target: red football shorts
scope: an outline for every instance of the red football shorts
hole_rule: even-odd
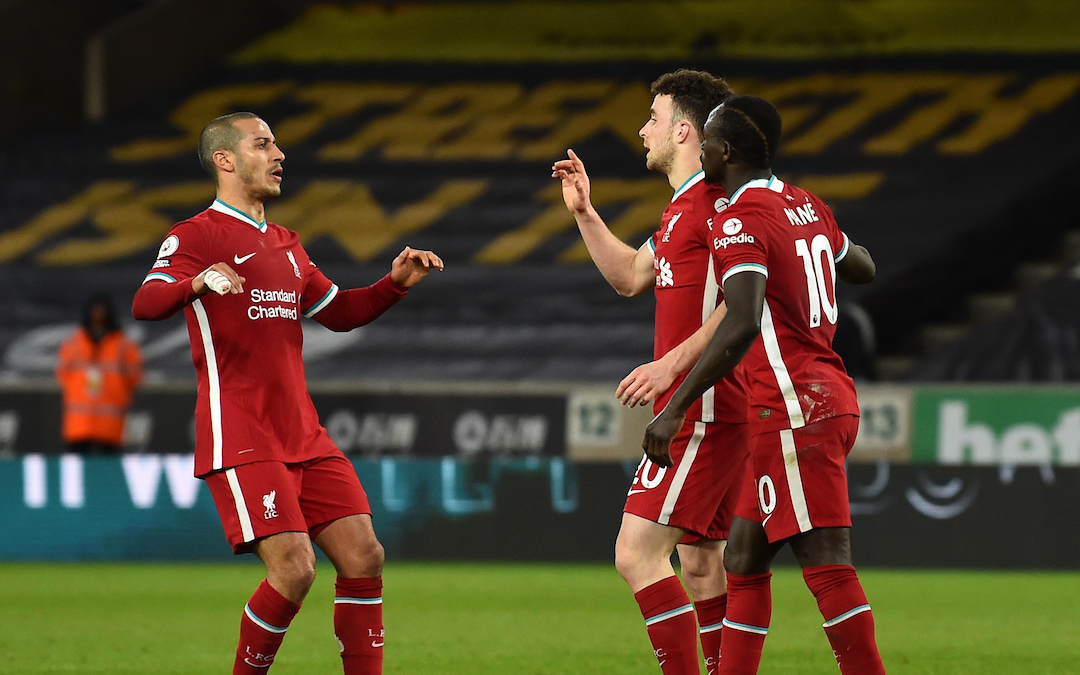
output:
[[[205,478],[214,500],[227,538],[236,554],[251,551],[255,542],[261,538],[284,532],[306,532],[314,539],[329,523],[346,516],[371,513],[369,501],[352,464],[340,452],[296,464],[266,461],[250,463],[209,474]]]
[[[627,495],[624,512],[664,525],[689,530],[680,543],[690,543],[704,539],[726,539],[747,464],[748,454],[747,424],[737,423],[709,423],[687,420],[673,440],[670,449],[673,466],[667,469],[657,466],[646,457],[642,459]]]
[[[845,460],[853,445],[857,434],[859,418],[853,415],[843,415],[826,419],[795,430],[787,429],[756,434],[750,438],[753,478],[748,474],[744,483],[736,515],[763,524],[768,539],[772,544],[814,528],[851,527]]]

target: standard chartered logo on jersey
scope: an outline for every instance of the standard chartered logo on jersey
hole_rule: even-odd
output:
[[[1080,390],[1054,389],[995,388],[958,390],[933,389],[916,391],[914,410],[913,457],[915,461],[935,461],[945,464],[1051,464],[1080,466]]]
[[[251,289],[249,294],[252,304],[247,310],[248,319],[254,320],[274,318],[283,318],[296,321],[299,317],[296,291],[255,289]]]

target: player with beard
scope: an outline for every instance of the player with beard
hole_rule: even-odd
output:
[[[352,329],[376,319],[433,269],[443,269],[442,261],[431,252],[406,249],[393,261],[390,273],[367,288],[343,290],[329,280],[309,258],[296,233],[265,219],[264,202],[281,195],[284,156],[267,124],[253,113],[235,113],[212,120],[200,134],[199,161],[216,182],[217,198],[208,209],[173,226],[162,244],[157,259],[133,300],[133,314],[138,319],[161,320],[184,309],[197,376],[195,473],[209,485],[228,540],[236,553],[254,552],[266,566],[266,576],[243,609],[233,675],[264,673],[271,666],[286,631],[316,576],[313,543],[327,555],[337,571],[334,623],[346,675],[374,675],[383,671],[382,576],[383,550],[374,533],[369,503],[353,467],[322,428],[305,384],[300,314],[338,332]]]
[[[722,185],[731,195],[729,207],[714,223],[712,242],[716,270],[724,289],[727,312],[698,361],[646,432],[644,443],[648,456],[662,459],[696,398],[739,365],[745,368],[749,389],[751,466],[732,526],[725,558],[729,587],[728,611],[723,623],[723,651],[720,675],[751,675],[757,672],[771,616],[771,562],[781,547],[789,544],[825,621],[824,627],[842,675],[885,675],[876,643],[872,612],[851,560],[850,519],[845,462],[857,435],[859,412],[854,384],[832,346],[838,315],[835,282],[869,283],[877,269],[866,249],[853,243],[839,228],[829,208],[815,195],[777,179],[770,167],[781,137],[781,116],[771,104],[757,97],[733,96],[711,113],[705,126],[702,161],[707,183]]]
[[[616,568],[635,594],[663,674],[700,673],[697,643],[700,639],[709,673],[714,672],[720,648],[721,625],[727,601],[723,552],[747,456],[745,389],[737,372],[713,386],[694,404],[672,445],[671,456],[659,462],[644,456],[629,490],[615,549]],[[722,295],[713,274],[709,230],[711,220],[727,208],[726,194],[721,187],[704,183],[699,158],[702,130],[709,111],[733,93],[725,81],[705,72],[684,69],[663,75],[653,83],[650,118],[639,132],[647,152],[646,167],[667,177],[674,194],[653,237],[636,250],[611,233],[590,202],[591,186],[583,163],[572,150],[553,166],[553,177],[561,178],[564,200],[597,267],[620,295],[632,297],[653,289],[656,298],[654,360],[637,368],[620,383],[616,394],[625,405],[652,403],[658,413],[665,405],[673,383],[678,383],[696,360],[723,314]],[[682,574],[681,584],[669,560],[674,549],[678,551]]]

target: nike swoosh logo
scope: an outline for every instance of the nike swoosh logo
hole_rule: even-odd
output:
[[[234,255],[234,264],[242,264],[252,257],[257,253],[254,252],[245,256],[241,257],[235,254]]]
[[[647,492],[647,490],[631,490],[627,493],[627,497],[634,494]]]
[[[372,641],[371,646],[374,648],[378,648],[383,646],[385,642],[380,642]]]
[[[254,663],[245,657],[244,662],[248,665],[255,668],[265,669],[270,667],[271,663],[264,664]]]

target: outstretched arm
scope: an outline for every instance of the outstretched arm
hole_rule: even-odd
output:
[[[749,350],[759,335],[767,277],[756,272],[747,271],[735,274],[728,279],[724,287],[727,311],[698,361],[673,395],[664,409],[647,427],[642,445],[649,458],[659,466],[670,467],[672,463],[670,456],[670,443],[681,427],[690,404],[699,397],[710,387],[733,370]]]
[[[621,296],[630,297],[638,295],[652,288],[655,282],[652,254],[646,245],[636,250],[612,234],[591,203],[591,185],[583,163],[571,148],[568,152],[568,159],[556,161],[552,168],[552,177],[561,179],[564,202],[574,216],[583,239],[592,259],[604,277]]]
[[[338,291],[327,305],[309,316],[333,331],[344,332],[372,322],[405,296],[410,288],[424,279],[432,269],[442,270],[444,266],[442,260],[430,251],[415,250],[407,247],[393,260],[391,272],[371,286]]]
[[[635,368],[618,386],[615,394],[622,404],[631,407],[648,404],[667,391],[678,375],[690,369],[698,360],[726,312],[726,303],[721,303],[697,331],[660,358]]]

